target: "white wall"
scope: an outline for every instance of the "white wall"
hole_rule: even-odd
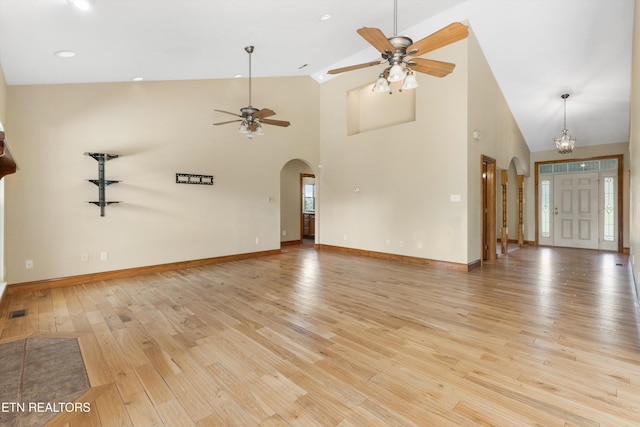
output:
[[[249,140],[238,134],[236,125],[212,126],[214,122],[233,119],[213,109],[236,111],[247,104],[247,79],[194,81],[63,85],[8,86],[7,121],[11,127],[12,151],[20,163],[18,173],[6,177],[7,277],[9,284],[196,259],[276,249],[280,247],[280,171],[289,160],[296,158],[318,164],[318,87],[310,77],[279,79],[253,79],[253,104],[259,108],[270,108],[278,113],[274,118],[292,121],[289,128],[265,126],[265,135]],[[123,156],[106,163],[106,178],[124,181],[107,187],[107,200],[120,200],[122,204],[107,206],[105,217],[99,217],[99,208],[86,202],[97,198],[97,187],[85,180],[97,177],[97,162],[83,153],[89,151],[117,153]],[[176,172],[215,175],[214,186],[175,184]],[[25,269],[25,260],[34,260],[34,269]],[[108,252],[108,260],[100,261],[100,252]],[[89,261],[81,261],[81,254],[88,254]],[[297,108],[303,98],[305,108]]]

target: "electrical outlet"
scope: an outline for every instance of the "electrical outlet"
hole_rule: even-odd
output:
[[[344,234],[343,236],[343,240],[346,241],[348,240],[348,238],[347,234]]]
[[[258,237],[255,238],[255,243],[258,244],[260,243],[260,238]]]
[[[101,252],[100,255],[100,259],[101,261],[105,261],[108,260],[108,253],[106,252]]]
[[[400,247],[403,247],[404,245],[403,241],[400,241],[399,244]]]
[[[287,231],[285,230],[283,230],[282,233],[283,236],[286,236],[287,235]]]
[[[32,260],[26,260],[25,263],[25,267],[26,269],[30,269],[34,268],[34,261]]]
[[[423,245],[422,246],[422,242],[418,242],[417,244],[417,248],[420,249],[422,249]]]

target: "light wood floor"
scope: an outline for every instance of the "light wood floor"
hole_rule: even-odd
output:
[[[635,426],[640,425],[640,314],[634,294],[627,256],[596,251],[543,248],[522,248],[469,273],[450,271],[300,247],[288,247],[279,255],[171,272],[6,297],[0,308],[0,339],[4,341],[31,336],[78,336],[92,388],[80,401],[91,403],[91,412],[59,415],[50,425],[151,426],[446,426],[450,425]],[[8,320],[8,312],[28,308],[28,317]]]

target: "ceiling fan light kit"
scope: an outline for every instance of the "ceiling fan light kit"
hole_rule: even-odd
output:
[[[388,83],[403,82],[400,91],[414,89],[419,86],[414,74],[415,71],[438,77],[444,77],[453,71],[455,64],[416,57],[466,38],[468,34],[468,27],[459,22],[455,22],[414,43],[411,38],[397,35],[397,0],[394,0],[394,36],[387,38],[381,30],[377,28],[364,27],[357,30],[358,34],[362,37],[381,53],[382,59],[331,70],[327,74],[335,74],[387,63],[388,67],[381,74],[372,87],[373,92],[391,92],[387,83],[383,81],[385,76]]]
[[[254,46],[247,46],[243,49],[249,54],[249,106],[240,109],[241,115],[222,110],[215,110],[215,111],[236,116],[240,119],[214,123],[214,125],[220,125],[237,122],[241,122],[238,131],[250,139],[255,135],[260,136],[264,134],[262,127],[263,123],[283,127],[288,127],[291,122],[280,120],[275,120],[266,118],[277,114],[268,108],[260,109],[254,108],[251,104],[251,55],[254,50]]]
[[[566,124],[566,101],[570,94],[564,94],[560,96],[564,102],[563,106],[564,110],[564,119],[563,123],[564,125],[559,138],[554,138],[554,141],[559,154],[565,154],[572,153],[576,142],[576,138],[568,134],[568,130]]]
[[[401,90],[408,90],[417,88],[419,86],[416,78],[413,71],[409,70],[404,80]]]
[[[389,85],[386,78],[384,77],[384,73],[381,73],[379,77],[374,84],[371,91],[379,93],[386,92],[387,92],[391,93]]]

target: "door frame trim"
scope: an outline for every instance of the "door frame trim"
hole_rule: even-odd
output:
[[[300,173],[299,180],[299,195],[300,197],[298,207],[299,205],[300,223],[300,241],[302,244],[304,237],[304,223],[303,202],[303,190],[304,192],[303,183],[305,177],[310,178],[315,178],[315,174],[309,173]]]
[[[496,160],[485,155],[481,155],[480,172],[481,219],[482,226],[481,251],[481,265],[487,260],[493,260],[497,258],[496,248],[497,244],[496,215]],[[487,164],[486,178],[481,175],[484,173],[484,164]],[[487,193],[486,200],[484,195],[485,189],[485,184]],[[485,222],[485,208],[487,212],[486,216],[487,220]],[[487,256],[485,259],[485,245]]]
[[[621,153],[617,155],[611,155],[591,157],[556,160],[542,161],[534,163],[535,209],[535,228],[534,245],[539,247],[539,187],[538,183],[539,177],[539,166],[546,164],[569,163],[580,161],[587,161],[609,159],[618,159],[618,182],[617,187],[618,199],[617,208],[618,216],[617,220],[618,246],[618,253],[622,253],[624,246],[623,223],[623,204],[624,185],[623,181],[624,173],[624,157]]]

